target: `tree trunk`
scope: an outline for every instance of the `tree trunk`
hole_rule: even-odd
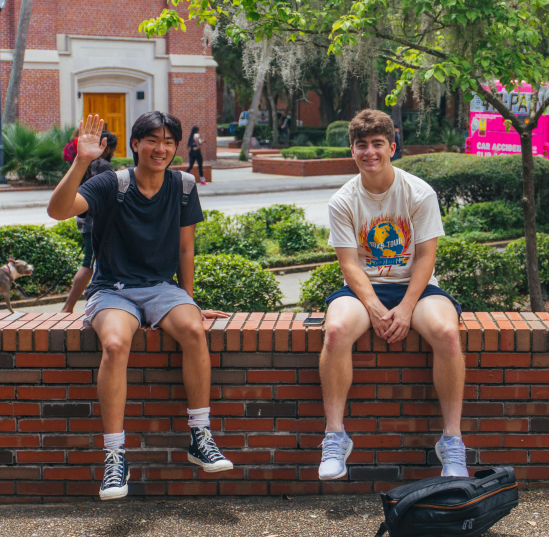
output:
[[[270,110],[271,116],[272,140],[272,147],[278,147],[279,143],[278,120],[276,105],[276,101],[272,92],[271,81],[270,73],[266,75],[266,80],[267,98]]]
[[[33,0],[22,0],[15,47],[9,83],[6,98],[4,111],[2,120],[4,124],[13,123],[16,119],[18,107],[18,102],[27,38],[28,31],[32,10]]]
[[[521,136],[522,168],[523,192],[523,206],[525,226],[526,256],[528,283],[532,312],[545,312],[545,308],[542,295],[541,285],[539,272],[537,246],[535,212],[534,160],[532,150],[532,132],[523,132]]]
[[[241,147],[240,160],[248,160],[249,156],[249,149],[252,136],[259,107],[264,82],[265,74],[263,73],[258,75],[251,105],[249,111],[248,120],[244,134]]]
[[[357,76],[352,76],[349,83],[350,85],[350,103],[349,101],[350,113],[348,118],[349,122],[361,109],[361,94],[360,81]]]
[[[377,109],[378,91],[378,76],[376,68],[375,61],[373,61],[370,71],[370,75],[368,83],[368,105],[370,109]]]

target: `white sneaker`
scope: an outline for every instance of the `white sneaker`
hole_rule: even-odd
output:
[[[327,433],[322,443],[322,460],[319,469],[319,480],[331,480],[340,478],[347,474],[346,461],[353,449],[353,443],[344,430],[343,438],[334,433]]]
[[[435,446],[435,450],[438,458],[443,466],[441,475],[446,476],[469,477],[469,475],[466,464],[465,446],[464,445],[461,436],[453,436],[448,440],[445,441],[443,434]]]

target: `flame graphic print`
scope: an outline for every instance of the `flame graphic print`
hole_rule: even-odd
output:
[[[407,251],[410,245],[412,236],[410,223],[409,219],[390,215],[381,215],[366,222],[359,234],[359,240],[366,253],[366,262],[368,267],[377,267],[380,275],[389,275],[390,271],[393,266],[403,266],[407,264],[411,256]]]

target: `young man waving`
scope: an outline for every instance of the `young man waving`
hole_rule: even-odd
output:
[[[467,476],[464,445],[461,438],[460,425],[465,373],[464,359],[461,350],[458,326],[461,307],[453,298],[438,287],[434,272],[437,238],[444,234],[436,193],[426,182],[391,165],[390,161],[396,149],[394,128],[391,118],[381,111],[364,110],[355,116],[349,127],[352,154],[360,173],[340,189],[329,201],[331,235],[329,242],[335,247],[346,285],[328,297],[324,347],[320,359],[320,373],[326,417],[326,434],[319,474],[320,479],[336,479],[347,474],[346,461],[352,450],[352,441],[344,431],[343,419],[347,395],[352,382],[352,345],[371,326],[377,335],[392,344],[404,339],[412,326],[432,347],[434,358],[434,383],[440,402],[444,424],[443,434],[436,445],[436,452],[443,465],[442,476]]]
[[[194,255],[194,226],[203,220],[197,189],[184,191],[181,175],[168,170],[182,137],[181,124],[173,115],[151,111],[141,116],[132,127],[131,146],[136,167],[129,171],[129,188],[121,195],[117,175],[111,170],[95,176],[80,187],[80,182],[89,164],[103,153],[107,141],[99,142],[104,122],[97,117],[88,116],[85,128],[81,120],[77,156],[73,164],[52,195],[48,208],[49,215],[59,221],[88,213],[93,219],[92,243],[98,260],[92,281],[87,291],[84,326],[93,327],[101,342],[103,354],[98,376],[98,395],[104,432],[105,458],[105,473],[99,496],[105,500],[124,497],[128,490],[129,469],[125,460],[123,421],[127,387],[126,372],[133,335],[141,324],[160,327],[178,341],[183,351],[183,379],[187,395],[191,442],[188,459],[211,473],[232,469],[233,464],[222,455],[212,438],[209,427],[210,359],[202,323],[203,318],[228,317],[225,313],[209,310],[201,311],[193,299]],[[172,279],[177,272],[178,286]]]

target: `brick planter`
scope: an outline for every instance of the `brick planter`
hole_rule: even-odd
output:
[[[208,164],[203,164],[203,168],[204,176],[207,182],[212,182],[212,166]],[[192,169],[190,173],[195,176],[195,180],[198,184],[200,181],[200,176],[198,170],[197,164],[195,164]],[[177,165],[170,166],[170,170],[185,171],[188,167],[188,163],[177,166]]]
[[[254,157],[252,160],[252,166],[253,172],[259,173],[292,176],[308,176],[329,175],[358,174],[358,169],[353,158],[316,159],[307,159],[303,160],[276,158]]]
[[[236,466],[230,473],[206,474],[187,463],[185,450],[189,439],[184,391],[181,379],[181,355],[174,341],[163,332],[139,329],[134,338],[128,373],[128,400],[125,425],[131,470],[130,495],[176,496],[181,495],[262,495],[372,492],[387,489],[411,480],[433,476],[441,471],[432,448],[442,429],[440,410],[433,388],[429,347],[413,330],[404,342],[389,347],[369,331],[360,338],[354,352],[354,382],[346,409],[345,424],[355,443],[347,479],[319,483],[317,471],[324,424],[318,373],[318,356],[322,342],[322,328],[303,328],[304,313],[238,313],[228,320],[207,321],[204,325],[210,348],[212,366],[212,427],[217,441]],[[0,315],[0,503],[82,500],[97,496],[102,473],[101,426],[95,384],[101,356],[94,331],[82,329],[80,314],[32,314],[7,316],[3,311]],[[460,327],[468,371],[462,424],[471,470],[498,464],[512,464],[523,488],[549,487],[549,314],[469,313]]]

